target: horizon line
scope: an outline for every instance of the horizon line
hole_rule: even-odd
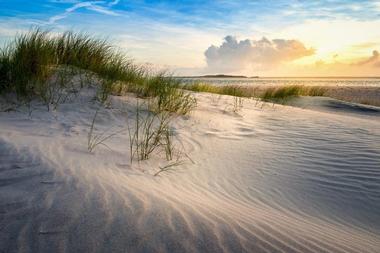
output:
[[[380,79],[380,76],[255,76],[235,75],[228,75],[222,74],[226,76],[225,78],[254,78],[258,79],[263,78],[319,78],[323,79],[332,78],[342,79],[347,78],[354,78],[352,79],[359,78],[378,79]],[[215,75],[211,75],[207,74],[205,75],[185,75],[187,76],[181,75],[174,75],[174,77],[181,78],[203,78],[201,77],[209,78],[215,76],[216,79],[219,76]],[[219,78],[223,78],[224,77],[219,77]]]

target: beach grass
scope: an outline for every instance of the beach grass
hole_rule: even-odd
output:
[[[228,95],[238,97],[254,98],[258,98],[264,101],[279,102],[284,101],[290,98],[300,96],[321,96],[325,95],[327,89],[325,87],[317,86],[292,85],[272,86],[266,86],[268,87],[260,86],[244,86],[232,85],[218,86],[210,84],[204,83],[193,83],[189,84],[186,84],[182,87],[185,89],[197,92],[205,92],[218,94],[223,95]]]
[[[145,106],[137,100],[136,109],[134,116],[134,124],[130,124],[127,116],[127,126],[130,143],[130,160],[132,164],[134,158],[137,158],[138,161],[147,160],[154,151],[160,148],[164,150],[166,157],[168,161],[172,159],[173,151],[173,147],[172,134],[170,130],[170,124],[173,119],[173,115],[169,112],[164,112],[156,113],[153,111],[145,111]]]
[[[167,111],[168,112],[173,112],[184,115],[189,113],[196,105],[196,100],[190,93],[183,90],[181,85],[181,81],[169,75],[164,72],[160,72],[155,74],[147,76],[142,83],[138,83],[134,85],[129,86],[131,91],[137,94],[141,98],[151,98],[150,108],[152,111],[159,112]]]
[[[184,82],[183,89],[185,89],[196,92],[205,92],[223,95],[227,95],[244,98],[255,98],[264,102],[285,103],[290,99],[301,96],[316,96],[327,97],[347,102],[356,103],[374,106],[380,106],[380,91],[379,87],[349,86],[327,86],[305,85],[273,85],[247,86],[229,85],[219,86],[202,82],[196,82],[188,83]]]
[[[294,97],[303,96],[322,96],[324,95],[326,90],[324,87],[316,86],[291,85],[287,85],[285,86],[271,87],[264,89],[263,90],[263,91],[259,96],[262,100],[267,101],[283,101],[290,98]]]
[[[188,113],[195,105],[195,100],[191,94],[179,89],[179,81],[164,72],[156,73],[145,67],[136,64],[128,57],[115,47],[109,44],[107,40],[95,38],[88,35],[69,31],[61,34],[57,34],[37,28],[26,33],[18,35],[0,50],[0,94],[15,93],[19,100],[29,100],[38,98],[45,102],[49,110],[51,104],[58,105],[71,87],[66,87],[74,77],[79,75],[81,79],[80,87],[84,86],[83,78],[89,82],[99,84],[97,97],[101,102],[105,102],[110,94],[121,95],[125,92],[133,92],[142,97],[154,97],[156,102],[155,111],[166,111],[184,114]]]
[[[205,92],[218,94],[222,95],[226,95],[242,97],[250,97],[254,96],[255,92],[251,87],[241,86],[230,85],[220,86],[204,83],[192,83],[190,84],[185,84],[183,87],[184,89],[193,91],[198,92]]]

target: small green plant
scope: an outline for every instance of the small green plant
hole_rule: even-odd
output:
[[[134,158],[136,157],[138,161],[147,160],[150,156],[156,149],[163,146],[166,153],[167,160],[171,159],[172,155],[172,143],[171,139],[172,135],[169,129],[169,124],[172,119],[172,114],[165,112],[157,113],[146,110],[142,113],[143,110],[140,104],[137,102],[136,106],[135,119],[135,124],[133,128],[127,121],[130,143],[130,159],[132,164]]]
[[[146,98],[150,98],[150,110],[154,111],[158,113],[165,111],[184,115],[189,113],[196,105],[196,99],[190,93],[183,90],[180,85],[181,84],[180,80],[174,78],[168,75],[164,72],[159,73],[151,75],[146,77],[144,82],[140,86],[136,87],[134,91],[138,94],[139,97]]]

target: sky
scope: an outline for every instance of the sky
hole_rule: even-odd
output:
[[[176,75],[233,74],[252,76],[380,76],[380,1],[374,0],[264,0],[240,1],[218,0],[171,1],[113,0],[87,1],[71,0],[0,0],[0,45],[4,45],[16,35],[25,32],[36,26],[51,30],[58,33],[69,30],[87,33],[100,38],[106,38],[116,47],[124,51],[138,63],[148,64],[155,68],[164,68]]]

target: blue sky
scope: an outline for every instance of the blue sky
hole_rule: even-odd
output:
[[[332,0],[310,1],[301,0],[295,1],[272,0],[260,1],[230,1],[226,0],[214,1],[133,1],[128,0],[96,1],[62,0],[38,0],[30,1],[14,0],[10,1],[0,0],[0,45],[19,32],[27,31],[31,26],[40,26],[58,32],[65,30],[83,31],[94,35],[107,38],[139,62],[145,62],[186,73],[216,72],[220,70],[231,72],[227,66],[230,60],[243,68],[241,69],[234,68],[233,72],[269,72],[267,68],[276,69],[279,64],[288,64],[294,61],[300,65],[305,66],[319,62],[330,64],[339,57],[341,64],[372,56],[373,51],[379,49],[380,33],[376,31],[380,21],[380,1],[354,1]],[[258,61],[263,52],[259,45],[262,37],[268,38],[272,48],[271,55],[275,64]],[[240,61],[244,55],[239,51],[240,41],[249,40],[250,48],[248,52],[252,57]],[[298,51],[279,51],[278,46],[286,47],[298,45]],[[224,38],[229,35],[235,37],[237,42],[225,43]],[[216,47],[211,58],[204,53],[213,45]],[[276,44],[275,39],[285,40],[284,43]],[[290,41],[297,40],[297,44]],[[288,53],[289,57],[282,52]]]

